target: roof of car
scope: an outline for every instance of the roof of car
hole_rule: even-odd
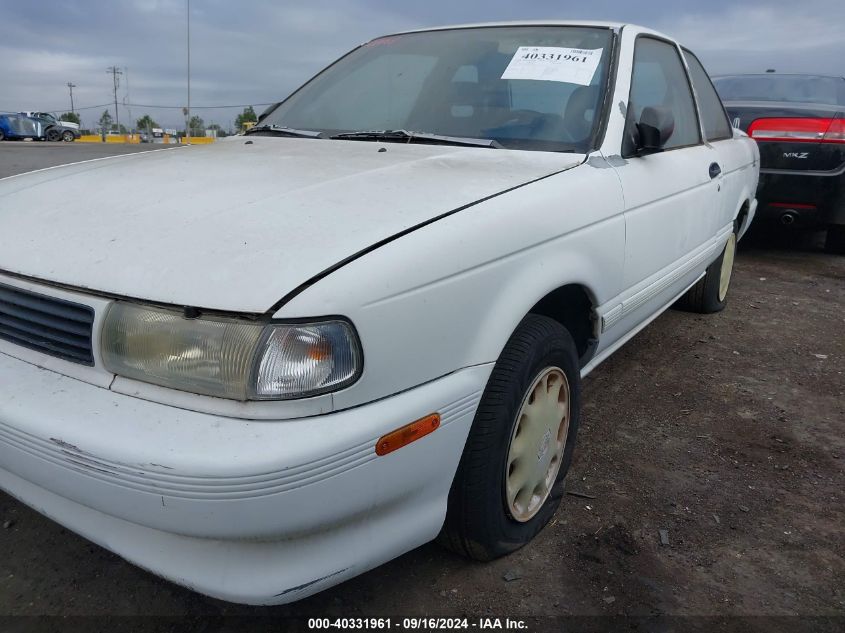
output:
[[[398,34],[446,30],[492,27],[546,26],[571,26],[608,28],[617,30],[627,26],[641,31],[660,35],[668,37],[649,28],[623,22],[584,20],[551,20],[506,21],[496,22],[474,23],[429,27],[398,32],[394,34]]]
[[[718,79],[744,77],[797,77],[814,78],[837,79],[845,79],[844,77],[836,75],[831,75],[811,73],[733,73],[729,74],[725,74],[715,75],[711,78]]]

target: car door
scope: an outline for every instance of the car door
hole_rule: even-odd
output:
[[[686,49],[682,49],[687,64],[697,100],[702,126],[706,140],[717,154],[717,163],[720,173],[718,177],[718,201],[713,218],[713,235],[717,234],[727,225],[732,223],[738,212],[738,201],[744,200],[743,188],[747,179],[746,170],[754,167],[749,161],[748,151],[744,144],[734,140],[731,123],[723,105],[704,67],[694,54]]]
[[[714,165],[719,160],[714,149],[704,143],[692,91],[679,48],[674,43],[648,35],[639,35],[635,41],[630,92],[626,114],[626,131],[621,154],[624,160],[615,167],[624,189],[626,238],[624,284],[626,290],[622,297],[620,318],[627,320],[631,327],[664,307],[694,281],[703,269],[706,243],[714,236],[713,215],[716,209],[719,176]],[[633,131],[643,109],[648,106],[667,108],[674,117],[674,129],[662,152],[638,156],[631,140]]]

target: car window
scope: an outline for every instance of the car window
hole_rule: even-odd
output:
[[[634,126],[639,120],[644,107],[662,107],[670,110],[674,118],[674,129],[665,146],[665,150],[698,144],[701,140],[698,120],[687,76],[677,49],[674,45],[649,37],[639,37],[636,43],[631,88],[628,107],[627,126]],[[633,148],[625,147],[623,153],[629,156]],[[626,139],[631,135],[626,134]]]
[[[691,80],[696,93],[703,127],[707,139],[713,141],[732,137],[732,129],[721,101],[708,75],[699,60],[689,50],[683,50],[690,73]]]
[[[326,135],[367,130],[406,130],[450,136],[497,140],[505,148],[547,151],[588,151],[597,128],[602,98],[606,89],[613,34],[606,28],[524,26],[457,29],[403,34],[373,40],[335,63],[267,115],[264,124],[320,131]]]
[[[373,59],[371,63],[354,68],[326,87],[321,99],[311,104],[307,124],[318,120],[322,127],[332,129],[401,129],[417,101],[431,71],[437,62],[437,57],[430,55],[406,54],[387,54]],[[390,97],[382,99],[373,99],[373,91]]]
[[[748,75],[719,77],[714,79],[714,84],[722,99],[726,101],[772,101],[806,103],[814,103],[845,106],[845,79],[838,77],[830,77],[807,75],[789,75],[768,74],[764,75]]]

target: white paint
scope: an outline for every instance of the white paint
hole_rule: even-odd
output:
[[[100,320],[110,300],[84,288],[158,302],[253,313],[266,311],[284,295],[335,264],[407,229],[418,227],[351,260],[295,295],[273,316],[298,319],[340,314],[350,319],[361,336],[365,362],[362,378],[342,391],[300,401],[238,403],[184,393],[112,376],[99,366],[83,368],[0,342],[0,485],[36,509],[145,568],[204,593],[230,600],[264,604],[289,602],[358,574],[434,538],[443,522],[449,490],[477,404],[492,367],[517,324],[540,299],[563,284],[581,284],[592,299],[598,346],[584,375],[647,324],[697,280],[719,254],[742,206],[751,205],[741,233],[753,216],[759,157],[754,143],[745,136],[639,158],[620,158],[635,36],[648,30],[627,26],[621,29],[617,83],[611,88],[609,120],[599,150],[587,155],[391,144],[379,154],[379,144],[270,138],[237,138],[208,147],[136,155],[52,169],[0,181],[0,268],[36,279],[0,274],[1,282],[87,304],[96,310],[95,354]],[[445,424],[429,436],[384,458],[373,456],[377,437],[437,410]],[[161,183],[126,196],[127,183]],[[718,160],[723,174],[711,181],[707,166]]]
[[[343,413],[281,423],[253,423],[179,410],[111,392],[33,366],[0,354],[0,383],[11,395],[0,403],[0,487],[83,536],[168,579],[222,599],[260,604],[288,602],[351,577],[435,537],[441,526],[449,488],[476,406],[492,367],[469,368],[396,397]],[[376,458],[374,448],[378,436],[434,411],[442,412],[441,429],[391,455]],[[331,581],[279,596],[282,592],[339,571]]]
[[[205,146],[129,156],[34,173],[0,181],[0,270],[152,301],[241,312],[263,312],[299,284],[366,247],[438,215],[519,184],[578,164],[583,156],[537,152],[504,152],[481,148],[391,144],[380,154],[378,144],[363,142],[253,137],[247,145],[243,136]]]

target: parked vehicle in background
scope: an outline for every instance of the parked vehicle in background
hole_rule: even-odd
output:
[[[767,73],[759,74],[720,76],[713,80],[733,121],[759,143],[761,159],[761,173],[758,194],[760,219],[778,222],[785,226],[810,229],[827,228],[826,250],[845,255],[845,78],[833,76]]]
[[[60,120],[55,114],[44,112],[22,112],[21,114],[37,119],[42,122],[45,140],[54,142],[58,141],[71,142],[81,137],[80,127],[77,123]]]
[[[45,129],[41,120],[30,117],[20,114],[0,114],[0,141],[7,140],[21,140],[25,139],[44,140]]]
[[[708,314],[726,307],[736,244],[754,216],[759,156],[756,144],[731,125],[716,92],[695,55],[659,33],[628,24],[547,22],[438,28],[378,38],[355,49],[304,85],[243,135],[188,151],[150,152],[61,167],[0,180],[0,319],[0,439],[0,486],[43,513],[162,577],[222,599],[261,604],[290,602],[331,586],[436,538],[455,551],[481,561],[503,556],[529,543],[556,513],[575,448],[582,378],[673,303]],[[155,195],[126,196],[140,178],[155,184]],[[97,191],[97,196],[56,197],[56,182],[73,191]]]

